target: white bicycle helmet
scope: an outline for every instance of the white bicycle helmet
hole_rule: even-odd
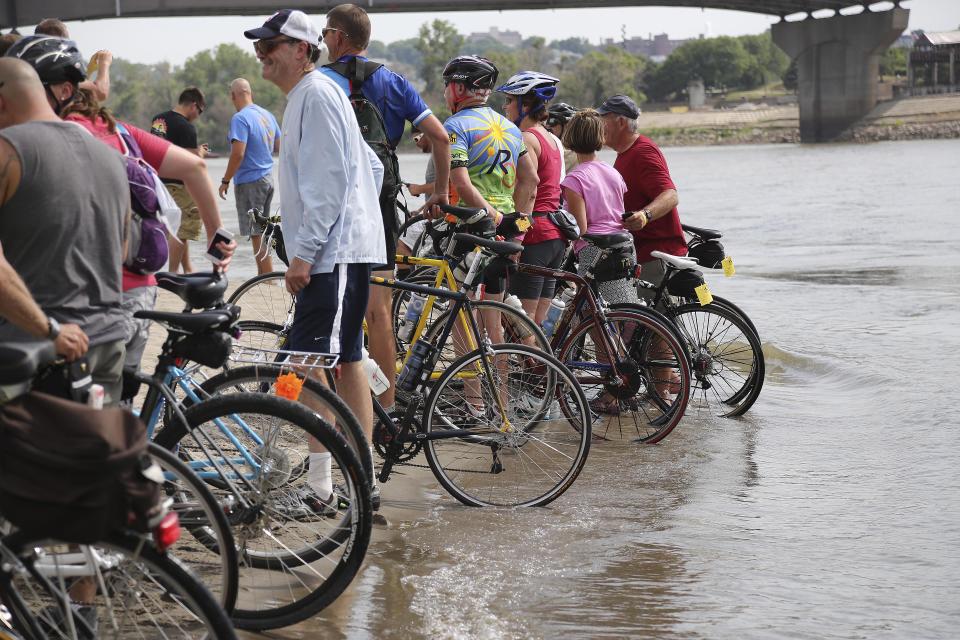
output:
[[[531,94],[545,102],[553,98],[556,94],[559,79],[539,72],[531,71],[521,71],[511,77],[502,85],[495,90],[506,94],[521,96]]]
[[[532,96],[537,98],[537,103],[528,111],[524,111],[522,99],[519,106],[519,116],[515,122],[518,127],[525,116],[539,112],[546,107],[546,103],[556,95],[559,79],[539,72],[531,71],[521,71],[508,79],[506,83],[497,88],[496,91],[510,95],[523,96]]]

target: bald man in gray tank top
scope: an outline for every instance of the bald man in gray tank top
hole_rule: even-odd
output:
[[[76,124],[61,121],[50,107],[43,87],[33,67],[19,60],[0,57],[0,244],[4,259],[0,266],[0,341],[23,341],[45,338],[54,340],[61,354],[72,358],[82,353],[85,340],[90,344],[86,356],[91,366],[93,380],[105,388],[107,403],[119,400],[126,333],[121,301],[121,269],[130,196],[123,158]],[[24,287],[44,313],[42,319],[24,296]]]

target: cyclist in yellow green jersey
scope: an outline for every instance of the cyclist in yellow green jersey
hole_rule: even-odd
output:
[[[461,206],[484,208],[498,226],[506,213],[521,212],[529,215],[533,207],[538,181],[536,164],[526,153],[520,130],[502,115],[485,104],[497,81],[498,71],[495,65],[487,59],[476,56],[459,56],[448,62],[443,71],[444,97],[452,115],[443,123],[450,139],[451,155],[450,180],[459,197]],[[504,283],[502,278],[485,279],[485,298],[502,300]],[[503,342],[498,319],[490,318],[486,323],[493,343]],[[500,225],[498,232],[515,236]]]

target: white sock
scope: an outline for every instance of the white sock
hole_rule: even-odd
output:
[[[307,484],[320,498],[325,500],[329,499],[333,492],[332,475],[332,455],[328,452],[323,453],[309,453],[309,465],[307,477]]]
[[[376,474],[375,463],[376,457],[374,452],[374,448],[371,444],[370,448],[370,452],[372,464],[372,487],[378,486],[377,473]]]

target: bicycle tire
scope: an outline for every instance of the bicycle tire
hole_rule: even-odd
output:
[[[759,341],[760,339],[759,333],[751,318],[736,304],[727,298],[712,294],[713,299],[713,303],[725,307],[740,317],[750,328],[758,339]]]
[[[181,528],[191,534],[207,554],[201,555],[186,544],[182,537],[176,549],[183,561],[189,564],[194,574],[218,600],[228,614],[232,611],[236,602],[238,586],[238,557],[233,535],[222,504],[217,500],[204,482],[174,454],[151,441],[148,445],[148,453],[163,469],[165,476],[163,487],[164,494],[173,500],[171,510],[178,514]],[[220,560],[214,563],[207,557],[211,552]],[[191,493],[185,495],[184,488]]]
[[[268,470],[251,478],[252,486],[242,490],[251,507],[239,510],[232,520],[240,558],[240,590],[232,618],[238,628],[256,630],[279,628],[306,620],[327,606],[343,592],[359,570],[370,541],[372,522],[370,488],[357,455],[335,428],[301,404],[261,393],[238,393],[211,397],[185,411],[186,426],[178,422],[169,425],[157,434],[157,443],[169,449],[177,447],[181,456],[192,454],[193,459],[207,458],[192,445],[187,433],[216,436],[221,430],[211,421],[243,414],[246,418],[242,434],[231,431],[236,439],[244,435],[252,443],[256,441],[246,431],[255,431],[259,425],[251,426],[253,418],[268,423],[266,429],[260,427],[263,445],[247,447]],[[304,509],[306,503],[297,496],[305,481],[308,437],[314,437],[332,456],[333,478],[342,484],[348,506],[331,520]],[[272,547],[253,547],[262,538],[277,541]],[[316,524],[314,532],[302,533],[303,524]],[[294,571],[308,572],[309,584]],[[221,448],[231,440],[222,437]],[[260,601],[257,595],[270,592]]]
[[[465,435],[441,440],[426,440],[424,448],[427,461],[440,484],[459,501],[469,506],[491,506],[510,507],[546,505],[564,493],[577,478],[587,459],[591,438],[591,416],[583,391],[569,370],[552,356],[525,345],[502,344],[490,347],[493,371],[499,372],[503,358],[512,359],[528,371],[542,368],[549,373],[541,389],[531,383],[528,387],[516,387],[507,382],[509,431],[503,431],[504,424],[491,426],[485,423],[491,417],[485,412],[478,418],[465,408],[469,401],[469,392],[460,393],[466,386],[459,377],[460,372],[479,365],[483,350],[478,349],[455,361],[442,375],[428,397],[423,412],[423,427],[425,435],[442,430],[462,430]],[[542,417],[524,418],[518,400],[520,392],[549,398],[552,405],[555,398],[579,410],[578,424],[564,412],[553,410],[560,418]],[[490,398],[482,398],[484,408],[491,406],[491,385],[500,390],[498,381],[490,382],[485,372],[491,371],[480,364],[480,395],[486,393]],[[469,488],[470,478],[489,478],[496,484],[487,488]],[[529,470],[535,477],[512,479]],[[558,463],[548,463],[545,457],[557,454]],[[501,453],[509,457],[505,465]]]
[[[295,303],[295,298],[287,291],[285,283],[285,272],[276,271],[257,275],[241,283],[229,297],[227,302],[241,307],[240,320],[252,320],[277,324],[282,326],[286,324]]]
[[[483,315],[476,312],[488,309],[499,311],[503,320],[504,344],[525,344],[547,354],[553,353],[548,340],[540,327],[521,310],[516,309],[502,302],[490,300],[483,300],[469,303],[474,312],[481,334],[485,331]],[[463,354],[470,350],[465,343],[456,344],[456,333],[451,333],[441,351],[435,364],[435,371],[442,371]],[[423,339],[435,346],[452,310],[448,308],[430,322],[423,334]],[[530,337],[523,340],[522,335],[526,335]],[[533,345],[528,344],[532,339]]]
[[[303,386],[299,402],[302,402],[304,391],[312,396],[313,401],[324,405],[335,417],[334,424],[354,450],[360,460],[367,478],[371,483],[373,476],[373,462],[368,441],[357,418],[343,400],[331,389],[314,378],[302,378]],[[203,382],[200,386],[205,393],[212,396],[219,395],[228,389],[245,392],[272,393],[277,376],[290,372],[290,368],[275,364],[266,364],[237,367],[224,370]],[[248,389],[243,385],[255,385],[255,389]]]
[[[173,625],[188,638],[214,638],[218,640],[234,640],[236,636],[228,615],[209,591],[171,554],[158,552],[146,536],[116,532],[103,541],[80,549],[93,548],[98,555],[110,562],[95,562],[96,569],[89,570],[98,587],[90,608],[96,617],[96,626],[92,630],[80,609],[72,605],[69,612],[62,607],[71,600],[68,590],[64,590],[69,578],[84,574],[89,563],[77,546],[48,540],[29,539],[16,533],[3,540],[4,554],[18,559],[14,567],[5,566],[4,570],[10,572],[4,600],[17,600],[16,616],[28,615],[32,620],[18,620],[15,624],[33,629],[41,628],[41,636],[31,632],[31,637],[46,638],[48,632],[62,638],[82,638],[94,633],[96,638],[167,637],[168,628],[159,627],[149,633],[129,628],[133,625],[165,622]],[[53,572],[55,580],[43,574]],[[160,590],[154,595],[149,595],[150,590]]]
[[[578,382],[592,390],[596,388],[595,400],[607,394],[616,401],[617,411],[609,413],[604,424],[594,424],[593,436],[607,440],[634,441],[651,444],[661,441],[678,425],[685,412],[691,388],[691,375],[687,352],[671,326],[658,321],[655,315],[623,310],[611,310],[605,314],[608,325],[614,328],[620,324],[626,327],[617,329],[618,340],[627,351],[618,355],[623,368],[616,379],[610,378],[612,370],[604,374],[597,354],[589,352],[587,340],[591,331],[598,331],[596,317],[585,318],[572,329],[557,352],[558,359],[573,371],[589,378],[578,376]]]
[[[741,416],[752,407],[761,392],[765,375],[765,361],[759,339],[740,315],[722,306],[688,303],[672,309],[673,319],[689,345],[695,381],[692,400],[697,411],[706,411],[725,417]]]

